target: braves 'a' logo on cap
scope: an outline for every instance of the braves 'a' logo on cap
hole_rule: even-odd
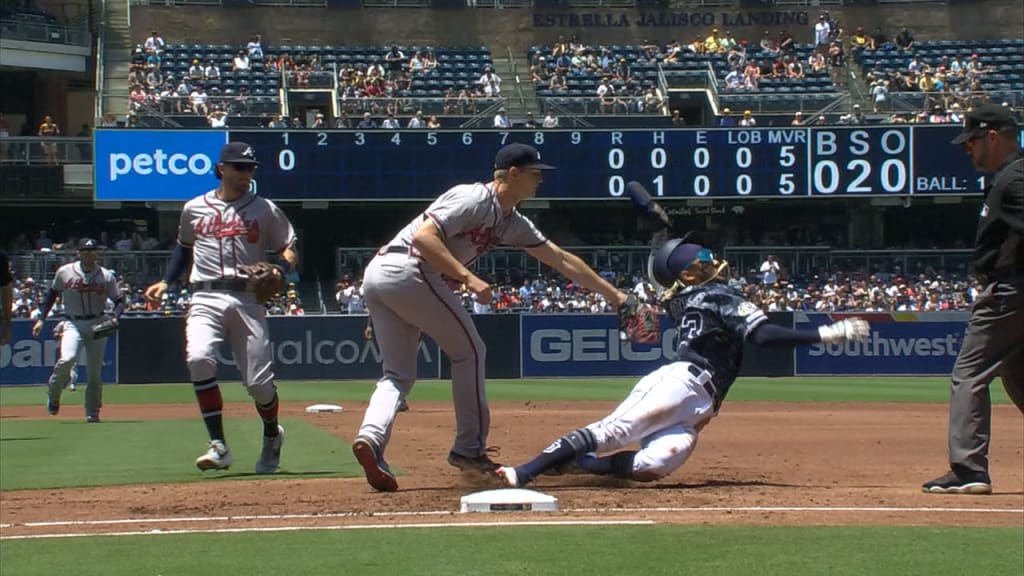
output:
[[[244,149],[246,150],[242,152],[242,156],[252,159],[254,159],[255,155],[253,148],[251,146]]]

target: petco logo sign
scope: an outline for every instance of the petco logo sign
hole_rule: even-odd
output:
[[[167,154],[162,149],[158,149],[152,154],[139,154],[133,157],[123,153],[110,154],[109,177],[111,182],[117,181],[118,177],[128,175],[133,173],[144,176],[156,173],[165,176],[170,174],[177,175],[193,174],[201,176],[211,172],[213,164],[212,160],[204,154],[194,154],[190,156],[181,153]]]
[[[215,186],[214,168],[220,149],[227,140],[227,134],[222,131],[126,130],[97,130],[95,137],[95,187],[97,201],[185,201]]]

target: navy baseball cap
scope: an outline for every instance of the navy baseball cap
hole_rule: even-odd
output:
[[[512,143],[501,148],[497,153],[495,160],[495,170],[507,169],[512,167],[527,168],[533,168],[543,170],[552,170],[556,167],[541,162],[540,152],[531,146],[520,143]]]
[[[243,142],[235,141],[224,145],[221,150],[219,162],[227,164],[244,164],[259,165],[255,158],[255,152],[251,145]]]
[[[81,238],[78,242],[77,249],[80,251],[92,251],[99,250],[100,246],[96,240],[89,238]]]
[[[676,238],[668,241],[655,252],[652,264],[652,273],[658,284],[667,287],[672,285],[678,278],[680,273],[687,269],[696,261],[705,262],[712,262],[715,258],[711,250],[699,244],[685,242],[683,238]]]
[[[989,130],[1000,130],[1004,128],[1016,128],[1018,124],[1011,110],[1007,107],[991,103],[985,103],[966,113],[964,123],[964,130],[950,142],[956,144],[962,144]]]

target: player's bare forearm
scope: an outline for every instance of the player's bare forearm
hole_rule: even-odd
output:
[[[555,269],[576,283],[594,292],[601,294],[610,303],[617,307],[622,305],[626,298],[625,294],[613,286],[599,275],[582,260],[574,254],[566,251],[552,242],[548,241],[544,244],[526,249],[529,254]]]
[[[280,256],[283,261],[287,262],[288,266],[287,267],[288,270],[294,270],[297,265],[298,261],[298,256],[297,252],[294,248],[290,247],[286,247],[282,252]]]
[[[412,244],[419,252],[421,256],[439,272],[447,277],[467,285],[474,277],[473,273],[454,257],[445,245],[439,234],[437,229],[431,220],[427,220],[417,231],[412,240]]]

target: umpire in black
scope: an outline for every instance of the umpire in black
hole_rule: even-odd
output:
[[[992,492],[988,458],[991,424],[991,403],[989,385],[996,376],[1001,376],[1006,392],[1024,414],[1024,258],[1024,161],[1018,140],[1019,127],[1009,108],[993,104],[982,104],[966,115],[964,130],[952,143],[962,145],[979,172],[993,175],[986,190],[977,230],[972,267],[982,289],[976,299],[952,375],[949,426],[949,473],[922,485],[923,491],[933,493],[984,494]]]

